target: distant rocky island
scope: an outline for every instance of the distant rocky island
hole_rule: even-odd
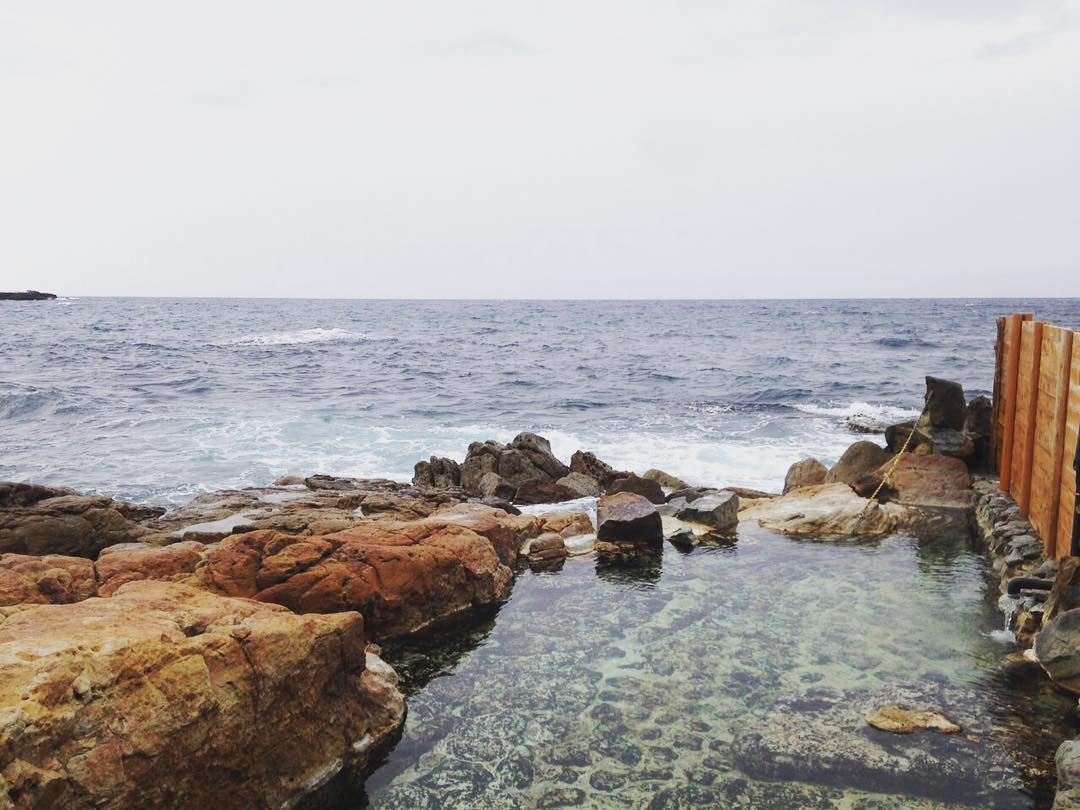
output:
[[[19,301],[53,300],[58,296],[52,293],[41,292],[34,290],[28,290],[23,292],[0,292],[0,300]]]

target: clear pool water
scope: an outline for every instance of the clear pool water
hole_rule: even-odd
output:
[[[384,651],[404,677],[410,709],[403,737],[350,805],[383,808],[504,807],[742,807],[753,808],[1048,807],[1053,796],[1053,749],[1073,729],[1074,702],[1042,682],[1002,666],[1010,649],[990,635],[1002,625],[985,559],[962,539],[924,541],[898,536],[872,543],[795,541],[744,525],[735,544],[684,554],[666,546],[662,561],[635,569],[605,568],[592,558],[570,559],[559,572],[521,572],[510,599],[498,611],[391,646]],[[861,709],[898,695],[927,696],[962,721],[963,734],[947,736],[924,732],[902,739],[867,728]],[[770,773],[759,756],[762,742],[780,748]],[[782,756],[789,743],[797,754],[787,763]],[[881,770],[883,760],[904,765]]]

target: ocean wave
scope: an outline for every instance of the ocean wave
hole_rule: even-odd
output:
[[[939,344],[916,337],[912,338],[889,337],[879,339],[874,341],[875,344],[886,348],[937,348]]]
[[[810,415],[833,418],[842,421],[848,428],[857,432],[881,432],[891,424],[914,419],[919,416],[920,411],[894,405],[878,404],[857,401],[845,404],[822,405],[807,403],[792,405],[796,410]]]
[[[391,339],[375,337],[363,332],[356,332],[339,328],[326,328],[316,327],[296,331],[258,334],[242,336],[228,341],[220,345],[247,347],[262,347],[350,341],[386,340]]]

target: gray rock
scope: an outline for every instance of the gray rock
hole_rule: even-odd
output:
[[[1057,775],[1057,791],[1052,810],[1080,810],[1080,739],[1067,740],[1058,747],[1055,757],[1055,763]]]
[[[21,507],[28,507],[40,501],[56,497],[79,495],[75,490],[65,487],[55,487],[36,484],[15,482],[0,482],[0,508]]]
[[[967,402],[962,386],[958,383],[930,376],[926,376],[926,396],[929,403],[926,415],[927,425],[936,428],[949,428],[959,431],[963,431],[967,412]]]
[[[931,453],[939,454],[966,460],[973,456],[976,448],[973,439],[961,431],[949,428],[939,428],[930,426],[918,428],[919,440],[918,444],[929,445]]]
[[[517,492],[517,488],[504,479],[494,471],[489,471],[482,476],[479,482],[478,489],[480,497],[501,499],[513,501]]]
[[[414,467],[414,474],[412,482],[415,486],[431,488],[446,488],[459,486],[461,479],[460,465],[455,461],[449,458],[432,456],[428,461],[418,462]]]
[[[578,450],[571,456],[570,471],[584,474],[596,480],[602,487],[607,483],[616,478],[625,477],[631,473],[616,470],[608,464],[600,459],[592,452]]]
[[[1080,607],[1060,613],[1044,626],[1035,639],[1035,649],[1039,662],[1050,677],[1058,684],[1069,691],[1080,694]]]
[[[56,554],[95,558],[102,549],[118,543],[132,542],[147,531],[126,519],[121,510],[124,505],[105,497],[65,495],[38,501],[29,506],[0,510],[0,553],[14,553],[36,555]]]
[[[713,529],[722,532],[731,532],[737,527],[738,519],[739,497],[731,492],[721,492],[714,495],[706,495],[685,506],[677,512],[676,517],[681,520],[707,525]]]
[[[577,493],[579,497],[597,497],[600,493],[599,485],[598,481],[585,473],[575,472],[571,472],[558,480],[557,483]]]
[[[786,494],[792,490],[800,487],[817,485],[824,483],[828,474],[828,468],[815,458],[807,458],[793,464],[786,473],[782,494]]]

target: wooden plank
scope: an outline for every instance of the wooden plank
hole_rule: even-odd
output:
[[[1047,557],[1057,557],[1056,540],[1066,411],[1068,396],[1073,333],[1060,327],[1045,325],[1042,330],[1037,397],[1033,427],[1032,469],[1030,491],[1030,521],[1046,546]]]
[[[1030,513],[1030,498],[1036,410],[1038,399],[1038,380],[1042,339],[1042,322],[1023,322],[1021,329],[1014,429],[1014,446],[1013,450],[1010,489],[1022,515],[1028,517]]]
[[[1014,438],[1016,399],[1021,328],[1024,319],[1022,314],[1015,314],[1009,317],[1004,336],[1004,374],[1002,390],[1003,426],[1001,450],[998,458],[999,478],[999,489],[1004,492],[1010,492]]]
[[[1074,527],[1077,481],[1074,467],[1078,436],[1080,432],[1080,333],[1074,333],[1068,397],[1063,435],[1063,447],[1057,527],[1057,540],[1056,545],[1059,553],[1072,554],[1071,546]]]
[[[996,317],[995,368],[992,396],[991,432],[990,441],[990,466],[996,471],[1000,455],[1004,413],[1001,406],[1003,382],[1005,374],[1005,358],[1004,345],[1007,319],[1003,317]]]

